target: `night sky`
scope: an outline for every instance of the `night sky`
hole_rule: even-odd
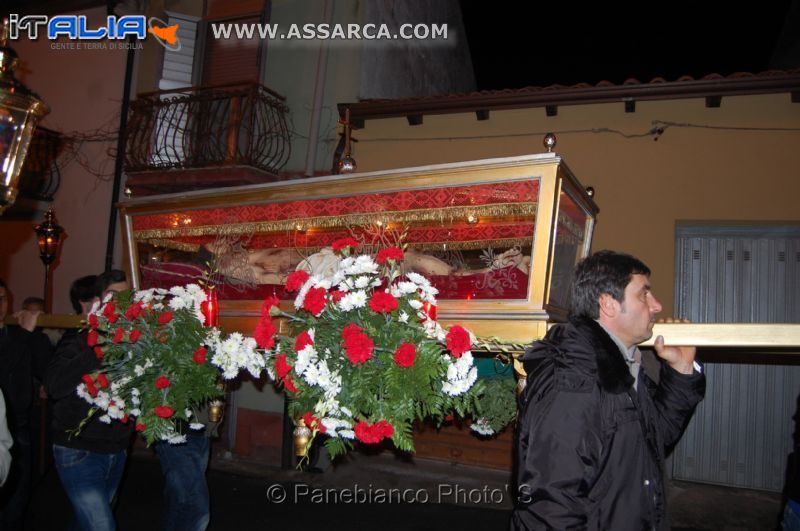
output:
[[[632,77],[645,83],[658,76],[672,82],[684,74],[698,78],[711,73],[726,75],[742,71],[755,73],[769,69],[770,61],[792,0],[769,0],[752,3],[696,1],[692,3],[641,1],[629,7],[611,2],[578,3],[559,0],[510,3],[461,0],[461,7],[476,76],[478,90],[516,88],[557,84],[570,85],[583,82],[594,84],[604,79],[619,84]]]

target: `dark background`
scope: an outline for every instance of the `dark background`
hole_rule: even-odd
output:
[[[714,73],[729,75],[736,72],[758,73],[771,68],[800,67],[796,49],[800,28],[798,0],[764,0],[757,2],[714,2],[698,0],[692,3],[646,0],[631,4],[608,2],[574,2],[561,0],[516,2],[461,0],[460,3],[476,77],[478,90],[516,88],[557,84],[597,83],[604,80],[619,84],[632,77],[646,83],[657,76],[672,82],[685,75],[697,78]]]

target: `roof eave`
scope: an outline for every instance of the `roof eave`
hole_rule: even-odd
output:
[[[340,115],[344,116],[345,109],[349,109],[351,123],[356,127],[362,127],[365,120],[398,117],[526,108],[621,102],[662,100],[778,93],[792,93],[792,101],[800,101],[800,70],[788,72],[766,72],[756,75],[737,75],[726,77],[710,77],[698,80],[654,81],[645,84],[637,83],[614,85],[533,88],[504,91],[480,92],[432,97],[385,100],[371,100],[360,102],[339,104]]]

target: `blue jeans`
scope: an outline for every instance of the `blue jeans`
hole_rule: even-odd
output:
[[[781,528],[784,531],[800,531],[800,517],[797,510],[800,506],[796,501],[790,499],[787,503],[784,510]]]
[[[71,528],[89,531],[113,531],[116,527],[112,511],[112,504],[123,474],[127,455],[125,451],[111,454],[99,453],[53,445],[55,466],[65,491],[73,507],[74,519]]]
[[[209,440],[207,436],[189,433],[186,443],[177,445],[161,442],[155,443],[155,448],[160,460],[162,471],[165,476],[163,529],[170,531],[204,531],[208,525],[210,518],[208,486],[205,475],[209,458]]]

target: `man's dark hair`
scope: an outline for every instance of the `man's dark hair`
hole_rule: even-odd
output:
[[[100,295],[99,294],[96,289],[97,275],[86,275],[75,280],[70,287],[70,300],[75,313],[82,314],[81,302],[88,302]]]
[[[111,269],[100,274],[97,278],[97,290],[98,296],[101,296],[104,291],[112,284],[127,281],[127,277],[124,271],[117,269]]]
[[[634,274],[650,275],[651,271],[645,264],[638,259],[630,255],[607,250],[602,250],[580,261],[576,267],[573,280],[570,307],[570,315],[576,317],[584,317],[594,319],[599,319],[599,300],[602,294],[610,294],[616,301],[623,302],[625,289]]]
[[[30,305],[39,305],[44,307],[45,303],[44,299],[40,297],[36,296],[29,296],[24,299],[22,305],[24,307]]]
[[[0,288],[7,288],[6,284],[5,283],[1,278],[0,280]]]

